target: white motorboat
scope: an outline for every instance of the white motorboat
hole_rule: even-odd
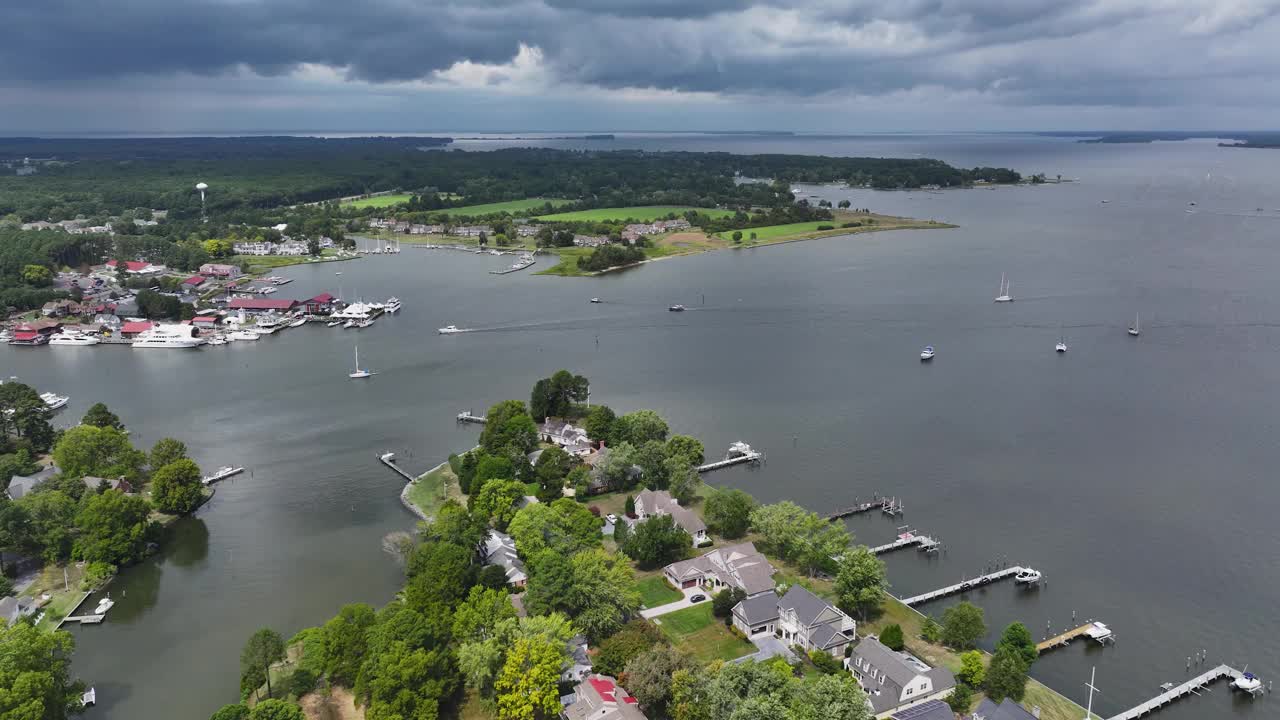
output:
[[[307,323],[307,318],[303,317],[299,317],[288,323],[288,327],[293,328],[301,327]]]
[[[65,396],[61,396],[51,392],[40,393],[40,398],[46,405],[49,410],[57,410],[65,406],[69,401],[69,397]]]
[[[227,339],[221,336],[215,336],[208,339],[207,344],[213,346],[220,346],[225,345],[229,342]]]
[[[920,352],[920,359],[923,361],[928,361],[934,359],[935,351],[933,346],[927,346]]]
[[[1140,319],[1138,314],[1135,314],[1135,322],[1128,330],[1128,334],[1131,336],[1139,336],[1141,331],[1140,328]]]
[[[254,325],[249,327],[249,329],[261,335],[272,334],[277,330],[285,326],[285,319],[275,314],[269,314],[259,317]]]
[[[100,338],[91,335],[87,335],[79,331],[71,330],[56,334],[51,337],[48,344],[52,346],[90,346],[100,344]]]
[[[358,321],[353,319],[343,322],[342,327],[345,329],[349,329],[357,327]]]
[[[229,334],[226,338],[230,341],[254,341],[259,340],[261,336],[257,333],[249,330],[238,330]]]
[[[1245,671],[1231,683],[1231,688],[1254,694],[1262,693],[1262,684],[1260,679],[1252,673]]]
[[[367,319],[357,322],[355,326],[358,329],[362,329],[370,327],[376,322],[372,319]]]
[[[189,325],[155,325],[150,329],[140,334],[134,341],[132,346],[137,349],[150,349],[154,348],[169,349],[184,349],[197,347],[205,343],[204,339],[195,334],[197,329]]]
[[[359,365],[358,346],[356,346],[354,353],[354,372],[349,373],[349,378],[356,379],[362,379],[370,377],[376,373],[366,370],[362,370]]]
[[[466,329],[461,329],[454,325],[450,325],[438,329],[438,334],[453,334],[466,332]]]
[[[1006,282],[1006,277],[1004,273],[1002,273],[1000,288],[997,296],[995,297],[994,302],[1000,303],[1013,301],[1014,297],[1010,294],[1011,282]]]
[[[341,320],[333,320],[326,323],[326,327],[332,328],[339,326],[343,324]]]
[[[100,600],[93,614],[98,615],[103,615],[114,606],[115,602],[108,597]]]
[[[1060,338],[1055,347],[1055,351],[1059,353],[1065,353],[1068,349],[1067,345],[1064,338]]]
[[[682,312],[686,309],[684,305],[680,304],[675,304],[668,307],[669,311],[674,312]]]
[[[244,471],[244,467],[239,467],[223,466],[211,475],[202,478],[202,484],[208,485],[240,473]]]
[[[384,306],[385,311],[389,313],[397,313],[401,308],[401,301],[395,297],[391,297],[386,302]]]
[[[270,286],[259,289],[259,294],[271,294],[277,292],[277,288]]]
[[[1015,583],[1028,585],[1038,583],[1042,577],[1042,573],[1032,568],[1023,568],[1014,576]]]
[[[598,304],[602,302],[600,298],[596,297],[594,297],[590,299],[590,303],[594,304]]]

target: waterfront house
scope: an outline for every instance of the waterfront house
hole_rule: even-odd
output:
[[[453,228],[453,235],[465,237],[477,237],[482,234],[489,235],[493,232],[491,226],[485,225],[478,225],[476,226],[457,226]]]
[[[781,597],[771,591],[747,598],[735,605],[731,614],[733,624],[748,637],[771,633],[790,645],[799,645],[807,651],[821,651],[842,658],[846,647],[856,639],[856,622],[845,613],[801,586],[795,584]]]
[[[863,688],[876,718],[887,718],[897,711],[932,700],[945,698],[955,687],[955,676],[945,668],[932,668],[912,654],[892,650],[873,637],[866,637],[859,641],[845,663]]]
[[[104,331],[115,331],[120,329],[123,323],[120,317],[112,313],[100,313],[94,316],[92,323],[99,326]],[[111,306],[111,310],[114,311],[114,306]]]
[[[283,256],[302,256],[308,254],[308,247],[306,242],[296,241],[289,241],[278,244],[275,248],[275,254]]]
[[[890,720],[955,720],[956,715],[947,703],[941,700],[932,700],[895,712],[890,716]]]
[[[33,615],[37,609],[32,598],[7,596],[0,599],[0,618],[6,626],[14,624],[24,617]]]
[[[774,586],[772,578],[775,570],[765,557],[759,553],[750,541],[715,549],[699,557],[674,563],[664,568],[664,576],[675,586],[683,589],[698,586],[715,591],[728,587],[735,587],[745,592],[749,597],[772,591]]]
[[[599,247],[609,243],[609,239],[605,236],[591,236],[575,234],[573,238],[574,245],[580,247]]]
[[[326,292],[306,300],[301,303],[305,313],[311,315],[328,315],[332,313],[335,301],[338,299],[331,294]]]
[[[709,540],[706,525],[696,513],[679,505],[679,502],[664,490],[655,491],[646,489],[638,494],[634,500],[636,516],[641,520],[663,515],[670,515],[678,526],[689,534],[693,546],[697,547]]]
[[[66,299],[60,299],[45,303],[41,309],[43,317],[64,317],[70,315],[79,315],[82,311],[81,305],[72,300]]]
[[[646,716],[639,709],[637,700],[618,684],[615,678],[604,675],[596,674],[588,677],[575,686],[573,694],[561,699],[565,706],[560,716],[565,720],[647,720]]]
[[[206,263],[201,265],[199,270],[200,274],[207,276],[228,279],[238,278],[241,274],[240,268],[230,264]]]
[[[555,444],[570,454],[579,457],[585,456],[593,450],[592,443],[584,429],[560,418],[548,418],[538,426],[540,440],[544,442]]]
[[[560,681],[564,683],[575,683],[583,681],[591,672],[593,667],[586,638],[582,635],[576,635],[567,642],[568,660],[568,665],[562,672]]]
[[[15,501],[28,494],[41,484],[57,475],[59,471],[55,465],[49,465],[43,467],[35,473],[25,476],[12,476],[8,485],[7,494],[11,500]]]
[[[20,226],[22,230],[47,230],[52,229],[63,230],[62,226],[58,224],[45,221],[37,221],[29,223],[24,223]]]
[[[527,582],[527,571],[523,563],[518,556],[514,541],[510,536],[491,528],[479,548],[482,561],[487,565],[492,564],[501,566],[505,570],[508,584],[514,587],[524,587]]]
[[[530,237],[536,235],[540,230],[540,226],[529,224],[519,224],[515,226],[515,233],[517,237]]]
[[[109,488],[125,494],[132,494],[134,489],[130,482],[123,477],[115,478],[106,478],[91,476],[84,476],[83,481],[89,491],[96,491],[105,484]]]
[[[291,311],[298,306],[298,301],[294,300],[255,297],[253,298],[233,298],[228,304],[228,310],[242,311],[248,314],[258,314],[272,312],[282,313]]]
[[[972,720],[1037,720],[1036,716],[1011,699],[1005,698],[998,705],[988,698],[984,698],[972,716]]]
[[[202,330],[209,330],[215,328],[220,321],[219,317],[215,315],[196,315],[189,323]]]
[[[233,252],[238,255],[265,256],[273,254],[275,250],[275,243],[268,241],[263,241],[259,242],[242,242],[233,244]]]

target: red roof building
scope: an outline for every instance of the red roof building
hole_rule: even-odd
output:
[[[252,312],[281,311],[288,311],[294,309],[298,304],[297,300],[258,298],[233,298],[228,305],[229,310],[244,310]]]
[[[336,299],[332,294],[326,292],[304,301],[302,304],[307,314],[329,314],[333,309],[333,305]]]
[[[597,674],[589,677],[575,687],[574,700],[563,709],[562,717],[568,720],[645,720],[646,716],[638,708],[637,700],[620,687],[612,677]]]
[[[133,321],[122,324],[121,333],[126,335],[142,333],[150,329],[153,324],[148,321]]]
[[[195,275],[188,278],[182,282],[182,285],[188,285],[192,287],[197,287],[206,281],[204,277],[200,275]]]
[[[137,261],[126,261],[126,271],[133,273],[141,273],[153,268],[152,263]],[[110,260],[105,264],[112,269],[116,268],[118,263],[116,260]]]
[[[199,315],[191,319],[190,323],[200,327],[204,327],[211,326],[217,323],[219,319],[217,316],[207,315]]]

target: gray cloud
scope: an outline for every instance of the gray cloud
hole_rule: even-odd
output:
[[[0,4],[0,87],[138,87],[179,74],[232,78],[245,69],[265,77],[286,76],[304,64],[339,68],[349,79],[378,84],[417,80],[440,81],[435,74],[463,62],[486,65],[508,64],[524,45],[539,49],[543,81],[552,86],[648,89],[775,97],[878,96],[930,88],[959,93],[979,93],[995,104],[1159,106],[1191,96],[1235,91],[1233,85],[1280,72],[1280,48],[1265,39],[1276,36],[1280,0],[790,0],[363,0],[58,0]]]

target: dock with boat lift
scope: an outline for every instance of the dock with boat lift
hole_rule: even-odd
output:
[[[1015,565],[986,574],[916,596],[901,599],[902,603],[911,607],[955,594],[961,593],[1013,577],[1024,570],[1023,567]]]
[[[825,519],[832,521],[849,517],[874,510],[882,508],[891,501],[889,498],[881,497],[877,495],[870,502],[858,503],[855,497],[855,504],[850,506],[845,507],[824,515]]]
[[[1244,673],[1225,664],[1221,664],[1195,677],[1169,689],[1142,703],[1109,718],[1107,720],[1135,720],[1164,706],[1189,695],[1199,695],[1202,690],[1207,690],[1209,685],[1220,679],[1229,678],[1233,681],[1243,677]]]
[[[392,451],[378,455],[378,460],[404,478],[408,482],[413,482],[416,478],[395,463],[395,455]]]
[[[474,415],[469,410],[458,413],[455,420],[460,423],[470,423],[485,424],[487,421],[487,417]]]
[[[1049,638],[1037,644],[1037,650],[1040,655],[1048,651],[1065,646],[1077,639],[1083,637],[1088,637],[1103,645],[1110,643],[1114,643],[1115,639],[1114,633],[1103,623],[1091,620],[1082,625]]]
[[[697,473],[703,473],[721,469],[735,465],[748,463],[753,464],[761,464],[765,458],[764,453],[753,449],[748,444],[741,442],[734,442],[730,446],[723,460],[704,464],[696,468]]]
[[[883,554],[907,547],[918,546],[921,551],[931,551],[940,546],[940,542],[930,536],[917,533],[903,526],[900,530],[898,537],[895,541],[874,547],[869,548],[869,552],[875,555]]]

